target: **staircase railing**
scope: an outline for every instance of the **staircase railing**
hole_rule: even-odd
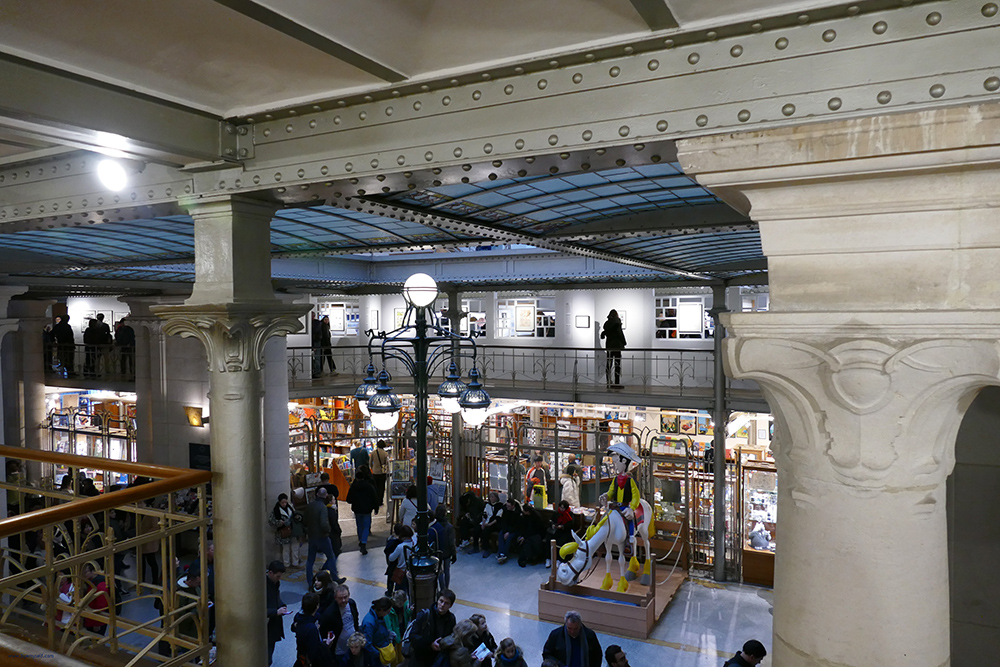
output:
[[[105,662],[105,656],[120,665],[182,665],[207,664],[210,648],[209,606],[206,587],[186,589],[174,569],[183,543],[189,541],[201,564],[206,564],[207,531],[210,523],[207,489],[211,473],[67,454],[0,446],[0,455],[6,459],[6,478],[0,484],[0,494],[6,496],[7,515],[0,523],[0,632],[23,639],[46,649],[89,662]],[[79,470],[110,471],[128,487],[110,491],[107,478],[105,492],[89,498],[53,488],[52,477],[44,474],[56,466],[67,468],[77,490]],[[144,553],[161,554],[160,580],[144,581]],[[21,480],[24,461],[43,473],[38,487]],[[195,490],[198,502],[182,502],[176,496],[177,492]]]

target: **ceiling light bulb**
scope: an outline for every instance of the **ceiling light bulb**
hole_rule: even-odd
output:
[[[107,189],[117,192],[123,190],[128,184],[128,179],[127,174],[124,168],[120,163],[108,159],[104,159],[99,162],[97,166],[97,174],[100,181]]]

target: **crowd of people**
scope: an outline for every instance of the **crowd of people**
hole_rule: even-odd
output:
[[[510,636],[497,641],[480,612],[459,621],[451,611],[457,600],[451,585],[451,565],[457,561],[459,550],[488,557],[494,554],[499,565],[516,556],[521,568],[544,561],[549,566],[547,549],[550,539],[561,545],[573,540],[574,517],[569,503],[562,499],[555,512],[541,513],[531,504],[490,492],[484,501],[472,490],[460,496],[456,516],[451,518],[447,503],[437,498],[427,526],[428,547],[440,556],[436,603],[428,609],[413,609],[407,592],[406,563],[416,545],[416,486],[411,486],[385,546],[385,594],[375,599],[367,610],[360,608],[336,565],[342,546],[338,506],[339,489],[324,474],[310,501],[304,490],[280,495],[267,518],[280,554],[265,572],[268,657],[271,665],[277,643],[285,638],[284,616],[294,614],[290,628],[295,641],[296,667],[524,667],[535,663]],[[214,550],[209,542],[203,562],[197,558],[188,566],[160,564],[158,540],[141,545],[136,555],[136,585],[149,581],[156,589],[171,575],[176,579],[174,608],[197,601],[204,587],[210,604],[207,611],[210,638],[214,632]],[[542,667],[599,667],[603,659],[611,667],[629,667],[628,658],[619,644],[603,647],[596,633],[585,625],[580,613],[569,611],[562,625],[549,633],[541,653]],[[365,557],[372,514],[381,510],[382,502],[367,463],[360,461],[345,499],[355,516],[360,554]],[[96,612],[121,603],[126,594],[111,577],[86,562],[78,582],[67,577],[59,582],[61,593],[72,599],[73,587],[97,593],[87,597],[89,609]],[[155,515],[113,511],[106,513],[107,526],[82,522],[79,528],[89,535],[112,529],[117,541],[158,530]],[[304,567],[308,589],[297,612],[282,600],[281,579],[289,567]],[[724,665],[739,667],[760,664],[767,652],[758,640],[750,640]],[[197,488],[177,495],[171,504],[177,511],[199,514],[201,500]],[[81,495],[96,495],[92,480],[82,475],[64,478],[61,490]],[[537,459],[525,478],[525,489],[549,474]],[[200,636],[200,620],[190,616],[178,631],[190,637]],[[103,635],[108,627],[99,619],[84,616],[83,626],[90,632]],[[45,547],[37,543],[27,547],[43,558]],[[172,649],[162,642],[156,651],[168,656]],[[116,556],[114,573],[128,569]],[[572,461],[563,474],[577,475]],[[326,557],[318,571],[314,570],[319,555]],[[53,554],[65,547],[55,544]]]
[[[76,334],[69,322],[69,314],[54,317],[52,324],[44,327],[42,333],[44,352],[49,368],[65,377],[101,378],[118,376],[126,378],[135,378],[136,333],[124,317],[115,324],[113,332],[103,313],[98,313],[89,319],[82,333],[82,342],[85,346],[82,370],[76,367]]]
[[[403,590],[375,599],[363,616],[347,585],[333,585],[328,578],[317,580],[302,599],[301,608],[290,626],[296,642],[296,667],[528,667],[528,658],[514,638],[495,639],[483,614],[475,613],[460,622],[452,611],[457,595],[449,588],[441,588],[432,607],[413,611]],[[603,648],[596,632],[585,625],[579,612],[567,611],[562,625],[552,630],[545,641],[541,656],[541,667],[600,667],[602,659],[611,667],[629,667],[628,657],[620,645],[612,643]],[[273,660],[274,647],[284,636],[282,617],[290,613],[281,599],[279,585],[284,566],[277,560],[267,568],[269,665]],[[723,667],[743,667],[759,665],[767,653],[761,641],[749,640]]]

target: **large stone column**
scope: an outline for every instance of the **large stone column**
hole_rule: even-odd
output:
[[[196,280],[192,295],[184,305],[153,307],[153,311],[165,319],[164,332],[200,339],[207,351],[210,380],[211,450],[213,477],[213,515],[216,556],[216,617],[219,662],[246,667],[262,667],[266,664],[265,561],[263,549],[265,491],[263,469],[263,347],[270,337],[296,331],[301,327],[299,319],[309,308],[304,305],[286,305],[275,299],[270,280],[269,224],[274,210],[272,205],[238,197],[224,197],[186,203],[195,221]]]
[[[163,321],[150,310],[151,306],[163,304],[159,297],[133,297],[123,299],[130,308],[126,321],[134,330],[136,339],[134,360],[136,405],[136,454],[138,462],[165,465],[169,464],[167,432],[164,428],[156,429],[153,424],[165,424],[164,391],[164,373],[166,366],[162,346],[164,334],[162,330]]]
[[[39,450],[43,448],[44,432],[42,426],[46,419],[44,369],[49,360],[44,359],[44,348],[42,333],[44,326],[50,322],[45,313],[53,301],[12,300],[8,309],[9,314],[18,319],[18,334],[20,341],[21,385],[23,444],[27,448]]]
[[[773,661],[777,667],[950,665],[948,565],[944,483],[953,468],[955,439],[960,418],[980,387],[1000,382],[1000,283],[995,274],[1000,261],[1000,105],[984,105],[685,140],[678,144],[684,170],[758,222],[769,269],[772,312],[724,316],[730,336],[724,345],[728,373],[759,382],[776,416],[779,513],[775,579]]]

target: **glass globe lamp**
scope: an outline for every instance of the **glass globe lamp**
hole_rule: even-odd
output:
[[[461,381],[456,364],[452,362],[449,367],[449,373],[445,381],[439,386],[438,395],[441,400],[443,409],[452,414],[456,414],[462,410],[459,401],[462,395],[467,389],[466,385]]]
[[[392,388],[388,385],[389,375],[384,369],[379,375],[376,394],[369,399],[368,404],[372,426],[378,431],[390,431],[397,425],[401,406],[399,398],[392,392]]]
[[[403,291],[404,299],[411,305],[417,308],[425,308],[433,303],[438,295],[438,289],[436,283],[433,278],[426,274],[422,273],[417,273],[410,276],[404,284]]]
[[[366,370],[367,374],[361,385],[359,385],[354,395],[357,401],[359,409],[366,417],[370,417],[370,412],[368,406],[368,400],[376,394],[378,382],[375,375],[375,366],[370,362]]]

